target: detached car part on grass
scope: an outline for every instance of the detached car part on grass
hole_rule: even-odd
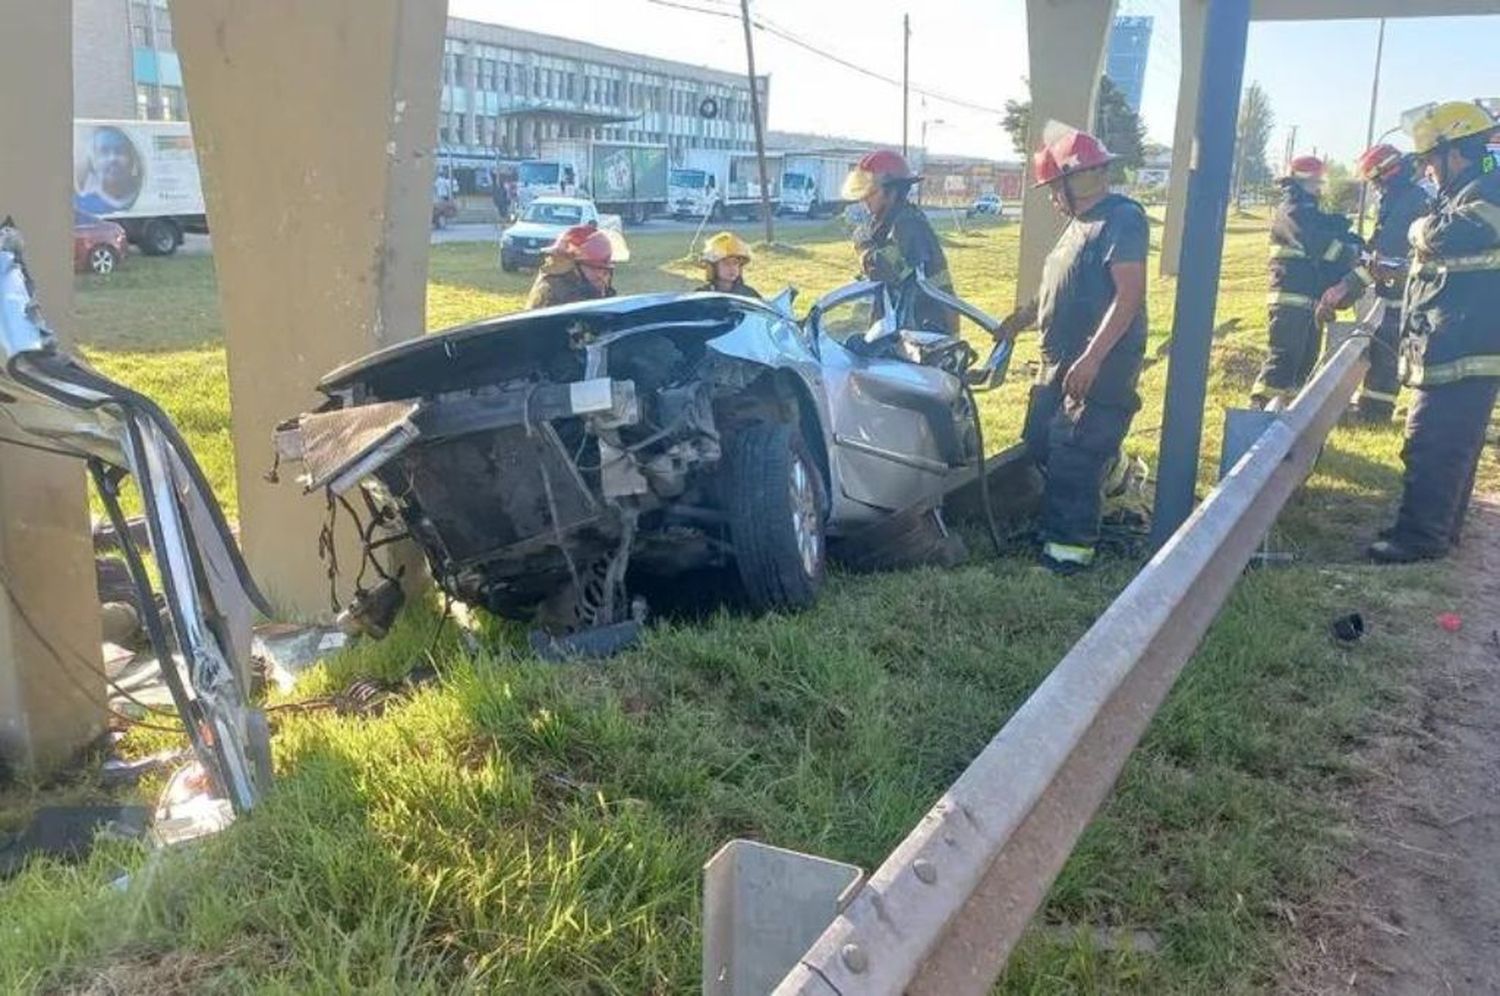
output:
[[[327,403],[278,427],[277,460],[301,461],[307,491],[360,492],[372,519],[360,528],[367,550],[406,535],[420,546],[440,587],[454,598],[539,627],[541,651],[601,628],[628,637],[644,611],[625,583],[733,564],[753,609],[797,609],[812,603],[823,580],[830,549],[864,567],[937,560],[955,543],[940,519],[942,499],[956,484],[973,479],[983,460],[972,390],[1002,380],[1011,347],[1003,343],[977,371],[975,351],[959,337],[901,327],[912,301],[892,303],[878,284],[859,281],[825,296],[800,323],[791,316],[791,290],[770,303],[711,293],[626,296],[499,317],[398,344],[335,370],[318,385]],[[906,296],[933,295],[993,332],[995,319],[918,278]],[[834,315],[845,308],[864,315],[835,329]],[[378,593],[357,591],[356,603],[379,601]]]
[[[243,561],[223,515],[190,450],[164,413],[149,399],[106,378],[62,350],[43,319],[24,263],[21,236],[7,219],[0,228],[0,441],[82,458],[115,527],[141,606],[154,605],[153,583],[120,509],[119,487],[128,475],[137,480],[171,625],[152,612],[143,612],[143,621],[170,692],[196,754],[218,790],[241,813],[253,807],[270,785],[269,733],[263,713],[248,704],[251,623],[256,611],[271,614]],[[40,619],[43,607],[20,606],[29,619]]]

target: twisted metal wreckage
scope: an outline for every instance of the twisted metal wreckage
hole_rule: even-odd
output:
[[[141,606],[155,604],[152,579],[120,506],[121,484],[132,476],[139,490],[167,609],[166,622],[155,612],[142,612],[142,621],[174,703],[196,755],[218,792],[239,813],[253,808],[271,784],[269,729],[263,712],[249,704],[251,625],[256,613],[270,615],[270,609],[246,567],[223,514],[189,448],[163,411],[150,399],[104,377],[62,349],[43,318],[24,259],[22,236],[8,219],[0,225],[0,399],[0,440],[82,459],[116,531]],[[19,605],[23,618],[34,619],[39,614]],[[13,586],[5,584],[7,597],[16,599]]]

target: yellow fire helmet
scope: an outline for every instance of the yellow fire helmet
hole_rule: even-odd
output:
[[[1415,154],[1427,155],[1447,143],[1487,133],[1500,127],[1492,116],[1476,103],[1463,101],[1452,101],[1441,103],[1431,103],[1402,114],[1402,128],[1412,138]]]
[[[752,260],[752,253],[750,247],[742,238],[730,231],[721,231],[709,238],[705,244],[701,259],[707,264],[715,264],[725,259],[738,258],[747,264]]]

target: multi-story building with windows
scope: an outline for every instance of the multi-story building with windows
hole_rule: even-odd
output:
[[[1105,74],[1123,94],[1130,107],[1138,113],[1140,109],[1149,57],[1154,21],[1152,16],[1120,16],[1115,19],[1109,42]]]
[[[748,83],[743,74],[681,63],[493,24],[449,18],[444,46],[437,142],[441,161],[454,165],[473,165],[536,155],[542,141],[554,138],[593,138],[663,143],[678,151],[697,147],[748,151],[755,144]],[[185,119],[187,107],[167,0],[74,0],[75,113],[79,117]],[[763,118],[769,94],[769,76],[758,79]]]
[[[157,120],[185,120],[187,111],[180,66],[175,48],[168,0],[73,0],[73,24],[75,115],[83,118],[135,118]]]
[[[448,159],[534,156],[543,140],[554,138],[591,138],[662,143],[677,151],[698,147],[746,151],[755,147],[748,81],[744,75],[615,50],[595,45],[486,23],[450,18],[446,38],[439,112],[439,152]],[[768,113],[769,77],[758,78],[762,117]]]

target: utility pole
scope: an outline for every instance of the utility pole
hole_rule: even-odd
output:
[[[763,125],[754,59],[752,28],[748,0],[741,0],[742,21],[746,48],[751,110],[753,118],[760,188],[761,210],[765,228],[765,239],[768,244],[774,242],[774,230],[773,213],[770,206],[770,197],[765,154]]]
[[[909,14],[903,14],[903,71],[902,94],[902,153],[904,159],[909,153],[908,134],[909,104],[909,68],[910,38],[911,34]]]
[[[1380,18],[1379,25],[1367,128],[1366,150],[1374,144],[1375,119],[1383,57],[1383,44],[1386,26],[1386,18]],[[1364,234],[1367,202],[1368,181],[1363,181],[1360,187],[1358,222],[1358,233],[1362,238]]]

